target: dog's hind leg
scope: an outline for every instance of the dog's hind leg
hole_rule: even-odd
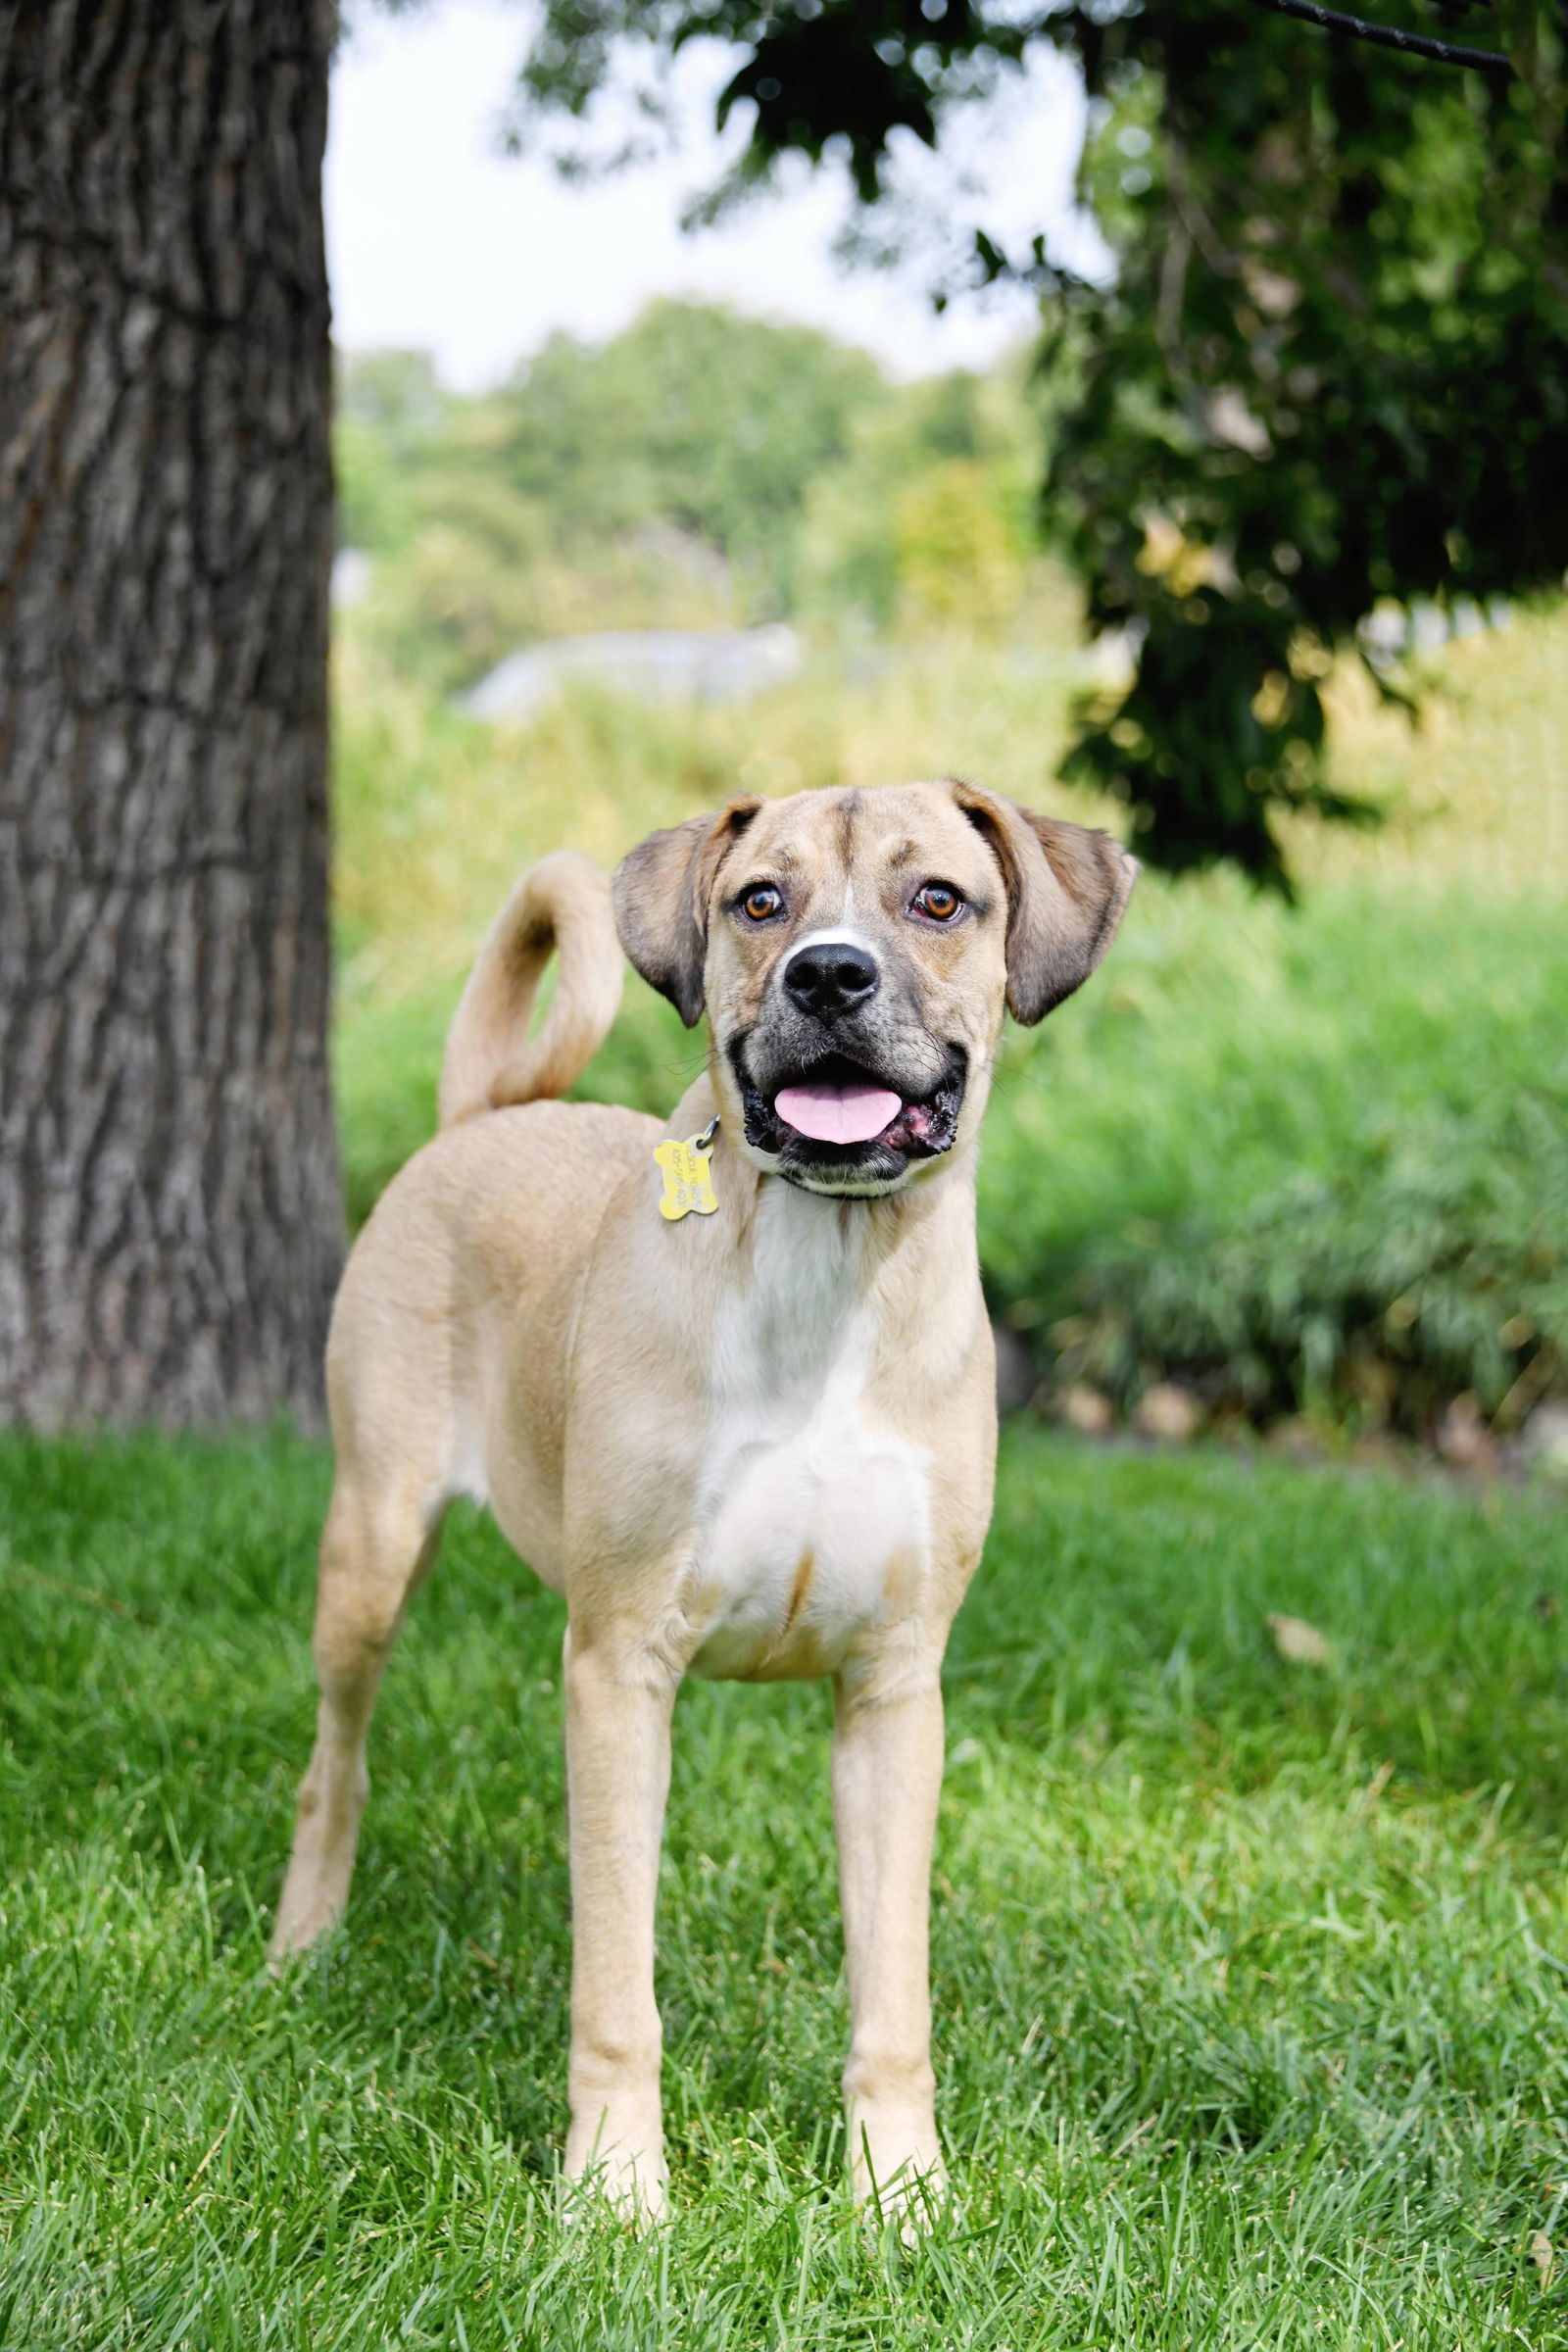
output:
[[[314,1642],[320,1691],[316,1744],[299,1794],[293,1845],[270,1942],[273,1966],[307,1947],[344,1916],[361,1820],[368,1789],[365,1745],[371,1710],[407,1604],[431,1564],[439,1539],[446,1497],[405,1483],[368,1492],[359,1474],[340,1468],[322,1540]]]

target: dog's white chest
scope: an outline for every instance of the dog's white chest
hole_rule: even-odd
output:
[[[916,1599],[929,1555],[929,1494],[925,1454],[867,1417],[864,1396],[876,1340],[858,1217],[779,1183],[766,1185],[759,1209],[751,1282],[734,1298],[715,1337],[710,1393],[710,1438],[702,1479],[697,1568],[701,1604],[710,1628],[693,1663],[696,1673],[717,1677],[785,1677],[832,1672],[858,1632],[907,1613]]]

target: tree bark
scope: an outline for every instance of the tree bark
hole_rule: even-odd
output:
[[[332,521],[329,324],[319,192],[334,12],[330,0],[4,0],[0,8],[0,1417],[41,1427],[96,1421],[201,1424],[318,1412],[321,1345],[343,1236],[328,1071],[327,628]]]

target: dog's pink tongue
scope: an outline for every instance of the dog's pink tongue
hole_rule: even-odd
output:
[[[800,1133],[813,1140],[843,1145],[865,1142],[880,1134],[902,1108],[899,1095],[871,1084],[833,1085],[822,1083],[803,1083],[782,1089],[774,1100],[777,1114]]]

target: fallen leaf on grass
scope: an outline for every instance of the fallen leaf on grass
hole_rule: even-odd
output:
[[[155,1625],[155,1619],[137,1607],[107,1592],[60,1578],[23,1562],[10,1562],[10,1573],[28,1579],[36,1585],[61,1596],[94,1606],[115,1614],[131,1618],[143,1625]]]
[[[1321,1632],[1305,1620],[1286,1614],[1270,1613],[1265,1619],[1280,1657],[1290,1663],[1320,1665],[1328,1663],[1331,1655],[1330,1643]]]
[[[1529,2242],[1529,2254],[1539,2273],[1543,2291],[1549,2287],[1554,2270],[1554,2250],[1552,2240],[1544,2230],[1538,2229],[1532,2232]]]

